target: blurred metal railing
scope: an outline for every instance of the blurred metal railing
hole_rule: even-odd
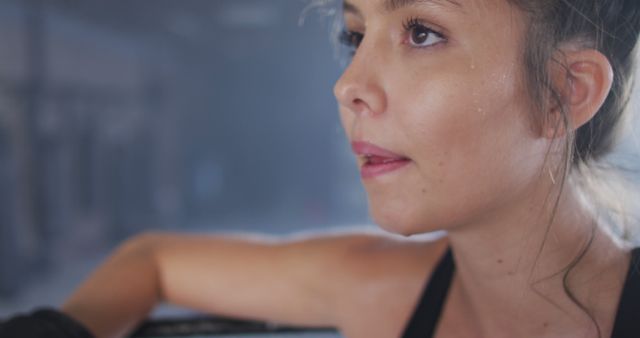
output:
[[[176,319],[150,320],[139,327],[129,338],[153,338],[204,337],[239,336],[263,336],[261,335],[284,337],[298,337],[311,335],[315,337],[340,337],[337,331],[331,328],[314,328],[286,326],[255,321],[251,321],[214,317],[202,317],[198,318]]]

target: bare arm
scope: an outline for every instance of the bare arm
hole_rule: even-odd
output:
[[[379,239],[370,235],[329,236],[284,242],[215,236],[197,236],[158,234],[147,234],[128,241],[115,252],[72,296],[63,307],[64,311],[84,324],[98,337],[118,337],[129,331],[141,321],[158,302],[164,301],[216,314],[275,321],[301,325],[335,326],[337,322],[336,303],[344,286],[332,272],[343,271],[341,264],[347,264],[348,253]]]
[[[62,310],[82,323],[97,337],[120,337],[135,327],[150,311],[162,297],[159,276],[159,272],[154,255],[154,239],[150,236],[141,236],[128,241],[118,248],[114,254],[81,285],[63,306]]]

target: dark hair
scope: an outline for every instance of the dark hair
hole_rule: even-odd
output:
[[[634,82],[637,43],[640,30],[640,2],[636,0],[506,0],[527,14],[529,22],[525,38],[523,59],[524,76],[534,109],[532,119],[538,126],[548,124],[554,117],[548,114],[550,106],[565,107],[563,97],[551,81],[550,64],[555,63],[566,67],[558,56],[562,56],[562,46],[573,45],[598,50],[610,61],[614,76],[611,90],[602,106],[592,119],[565,138],[563,163],[555,170],[562,185],[568,180],[583,191],[583,196],[617,229],[610,229],[621,240],[629,243],[631,230],[628,223],[623,201],[612,198],[611,193],[624,185],[615,186],[613,178],[616,174],[616,167],[607,162],[605,157],[610,153],[621,137],[625,122],[629,118],[628,105]],[[562,116],[557,127],[572,131],[565,109],[561,109]],[[617,180],[623,180],[620,175]]]
[[[530,21],[525,46],[525,56],[526,74],[529,86],[534,96],[534,102],[542,104],[548,101],[546,96],[550,94],[552,98],[561,99],[550,83],[548,68],[549,62],[557,61],[552,58],[565,43],[578,43],[584,47],[598,50],[608,58],[613,68],[614,78],[612,89],[604,104],[592,120],[580,128],[575,134],[572,150],[572,164],[600,159],[609,153],[618,140],[621,133],[619,131],[629,99],[632,85],[635,61],[635,50],[640,28],[640,3],[636,0],[508,0],[529,14]]]
[[[640,2],[636,0],[507,0],[527,14],[529,19],[524,48],[524,74],[536,113],[533,119],[539,126],[548,123],[552,117],[548,115],[550,106],[565,107],[560,91],[554,87],[550,77],[550,63],[556,63],[566,67],[557,56],[562,55],[562,47],[569,44],[600,51],[609,61],[613,70],[614,78],[611,90],[602,106],[592,119],[565,138],[564,161],[557,170],[561,177],[562,186],[569,180],[582,190],[586,198],[611,220],[613,213],[626,213],[618,208],[611,208],[607,205],[620,205],[601,196],[601,188],[605,182],[602,173],[613,175],[612,170],[597,170],[606,167],[604,159],[618,142],[622,134],[621,130],[627,117],[628,104],[633,85],[636,59],[636,48],[640,27]],[[577,299],[568,284],[569,275],[586,254],[593,240],[597,224],[593,224],[591,236],[581,251],[563,271],[563,286],[568,297],[592,319],[600,337],[602,334],[599,325],[587,307]],[[616,224],[619,238],[628,241],[628,224]],[[559,126],[566,130],[571,130],[566,112],[563,107]],[[559,202],[560,195],[555,199],[554,214]]]
[[[544,114],[550,104],[563,107],[563,99],[556,88],[552,85],[549,72],[549,64],[553,62],[563,63],[555,57],[561,54],[562,47],[567,44],[577,44],[583,47],[597,50],[607,57],[613,69],[614,78],[611,90],[602,107],[591,120],[567,137],[563,167],[558,169],[563,183],[568,176],[582,188],[590,202],[602,208],[611,209],[621,209],[616,207],[607,207],[613,204],[607,197],[599,198],[602,193],[603,175],[613,175],[612,167],[603,161],[620,139],[625,122],[628,118],[628,105],[634,81],[637,42],[640,29],[640,2],[636,0],[507,0],[527,13],[530,21],[525,41],[524,52],[525,77],[538,115],[532,118],[540,124],[548,120],[549,116]],[[566,129],[570,131],[568,117],[564,115],[561,121]],[[617,233],[624,241],[628,230],[621,229]]]

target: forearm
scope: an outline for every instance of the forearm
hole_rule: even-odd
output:
[[[161,297],[159,276],[153,252],[154,248],[153,236],[144,236],[129,241],[122,246],[97,270],[80,286],[63,306],[62,310],[83,324],[98,338],[119,337],[134,328],[139,322],[145,318]]]

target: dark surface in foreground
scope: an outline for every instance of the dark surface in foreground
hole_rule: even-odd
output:
[[[175,337],[213,336],[218,337],[225,335],[239,336],[254,335],[259,335],[272,336],[275,334],[281,334],[278,336],[294,337],[307,336],[310,334],[319,334],[316,336],[329,337],[340,337],[335,329],[327,328],[309,328],[285,326],[267,323],[214,317],[198,317],[200,318],[180,319],[167,319],[148,321],[135,331],[131,338]]]

